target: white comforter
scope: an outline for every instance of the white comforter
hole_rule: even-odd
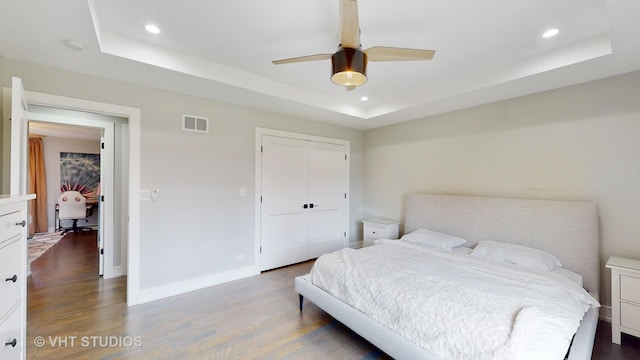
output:
[[[349,248],[321,256],[315,263],[310,274],[312,283],[443,359],[564,359],[572,337],[585,313],[592,306],[599,306],[598,302],[583,289],[560,276],[547,272],[535,272],[491,262],[469,255],[435,250],[401,241],[388,241],[381,244],[357,250]]]

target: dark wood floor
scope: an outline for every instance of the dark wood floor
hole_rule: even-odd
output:
[[[27,359],[388,359],[389,357],[307,301],[303,313],[299,313],[297,297],[293,289],[293,277],[308,272],[311,262],[275,270],[250,278],[132,307],[126,307],[126,277],[106,280],[99,277],[95,233],[67,234],[60,242],[32,264],[32,274],[28,283],[28,320]],[[610,324],[601,321],[598,329],[593,359],[640,359],[640,339],[623,335],[623,346],[611,344]]]

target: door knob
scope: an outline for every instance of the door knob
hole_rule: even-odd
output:
[[[26,226],[26,222],[24,219],[23,221],[19,223],[15,223],[16,226],[19,226],[17,225],[24,227]]]
[[[13,340],[5,343],[5,346],[9,346],[14,347],[17,345],[17,340],[15,337]]]
[[[17,280],[18,279],[17,274],[14,274],[13,277],[9,278],[6,278],[5,281],[7,282],[11,281],[15,283]]]

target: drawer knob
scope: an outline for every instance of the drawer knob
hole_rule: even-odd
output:
[[[17,339],[15,337],[13,340],[5,343],[5,347],[6,346],[16,347],[17,343]]]
[[[19,225],[20,226],[25,227],[26,225],[26,221],[24,220],[22,220],[22,222],[14,224],[17,226]]]
[[[5,281],[7,282],[11,281],[15,283],[17,280],[18,279],[17,274],[14,274],[13,277],[9,278],[6,278]]]

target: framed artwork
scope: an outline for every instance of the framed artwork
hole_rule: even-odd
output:
[[[99,192],[100,176],[100,154],[92,154],[65,152],[60,152],[60,192],[73,190],[78,191],[89,200],[97,200]]]

